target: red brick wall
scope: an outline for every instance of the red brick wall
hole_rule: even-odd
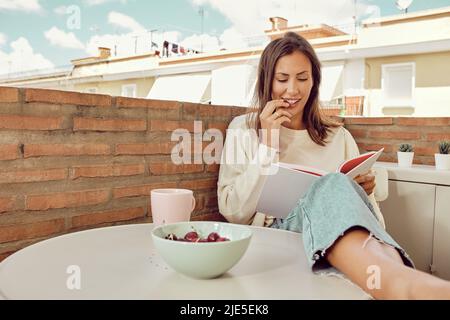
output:
[[[171,163],[171,151],[176,142],[171,142],[171,132],[178,127],[194,132],[194,120],[203,120],[203,132],[211,127],[224,131],[232,118],[244,112],[244,108],[206,105],[176,102],[126,98],[103,95],[36,89],[23,89],[0,87],[0,260],[15,251],[37,241],[65,233],[94,227],[130,223],[151,222],[151,215],[149,193],[153,188],[176,187],[193,189],[197,204],[193,214],[194,220],[221,220],[218,213],[216,187],[219,165],[197,164],[178,166]]]
[[[346,128],[350,131],[357,142],[361,152],[377,150],[384,146],[385,150],[379,161],[396,162],[398,146],[402,143],[409,143],[413,145],[414,149],[414,163],[419,164],[434,165],[434,154],[438,152],[438,143],[443,140],[450,140],[450,117],[442,118],[402,118],[385,117],[379,118],[347,117],[344,121]]]
[[[219,165],[194,164],[178,166],[172,164],[170,155],[174,143],[170,139],[173,129],[186,128],[189,132],[194,132],[194,120],[201,120],[203,129],[217,128],[224,132],[230,120],[247,109],[236,107],[214,106],[177,102],[115,97],[103,95],[36,89],[21,89],[0,87],[0,260],[15,251],[35,242],[60,234],[94,227],[130,223],[151,222],[149,194],[153,188],[176,187],[194,189],[197,203],[192,219],[219,220],[216,189]],[[439,140],[450,139],[450,118],[345,118],[345,125],[354,136],[362,151],[377,149],[382,145],[387,149],[381,160],[396,161],[395,149],[402,142],[411,142],[416,150],[415,163],[435,164],[433,156]]]

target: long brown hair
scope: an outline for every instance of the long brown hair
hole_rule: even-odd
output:
[[[269,43],[262,53],[259,63],[257,81],[254,94],[252,112],[247,115],[247,127],[256,129],[258,133],[261,126],[259,116],[266,104],[271,100],[272,86],[276,63],[283,56],[291,54],[297,50],[307,56],[311,63],[313,84],[308,100],[305,105],[302,120],[309,135],[314,142],[319,145],[324,146],[326,142],[325,140],[333,127],[339,127],[339,124],[326,117],[321,113],[319,103],[319,89],[321,81],[321,66],[313,48],[308,41],[299,35],[293,32],[288,32],[284,36]]]

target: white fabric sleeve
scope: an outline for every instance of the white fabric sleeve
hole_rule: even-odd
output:
[[[249,130],[237,128],[233,128],[233,123],[231,123],[227,133],[226,141],[222,152],[218,183],[218,199],[219,211],[229,222],[243,224],[251,224],[255,214],[258,200],[266,177],[265,173],[270,164],[278,160],[278,151],[263,144],[259,143],[255,135],[249,138],[248,134]]]

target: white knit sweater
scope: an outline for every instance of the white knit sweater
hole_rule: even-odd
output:
[[[313,142],[309,136],[307,130],[294,130],[283,127],[280,130],[280,144],[279,153],[274,149],[260,143],[256,135],[251,133],[246,124],[246,115],[242,115],[233,119],[228,128],[226,141],[222,153],[218,184],[218,195],[219,211],[229,222],[262,226],[268,226],[274,221],[269,213],[256,212],[256,206],[264,183],[265,177],[262,173],[262,167],[269,163],[279,161],[313,167],[333,173],[339,165],[344,161],[359,155],[357,144],[349,132],[343,127],[336,128],[328,137],[326,146],[320,146]],[[380,223],[384,228],[384,220],[376,202],[373,193],[369,198],[376,211]]]

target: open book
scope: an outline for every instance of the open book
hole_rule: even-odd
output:
[[[279,218],[285,218],[296,205],[299,199],[305,195],[310,185],[322,176],[328,174],[329,172],[310,167],[280,162],[272,165],[271,172],[275,173],[267,175],[256,209],[258,211]],[[368,173],[379,157],[383,153],[384,147],[378,151],[369,152],[343,162],[335,171],[340,172],[347,175],[352,179],[361,174]]]

